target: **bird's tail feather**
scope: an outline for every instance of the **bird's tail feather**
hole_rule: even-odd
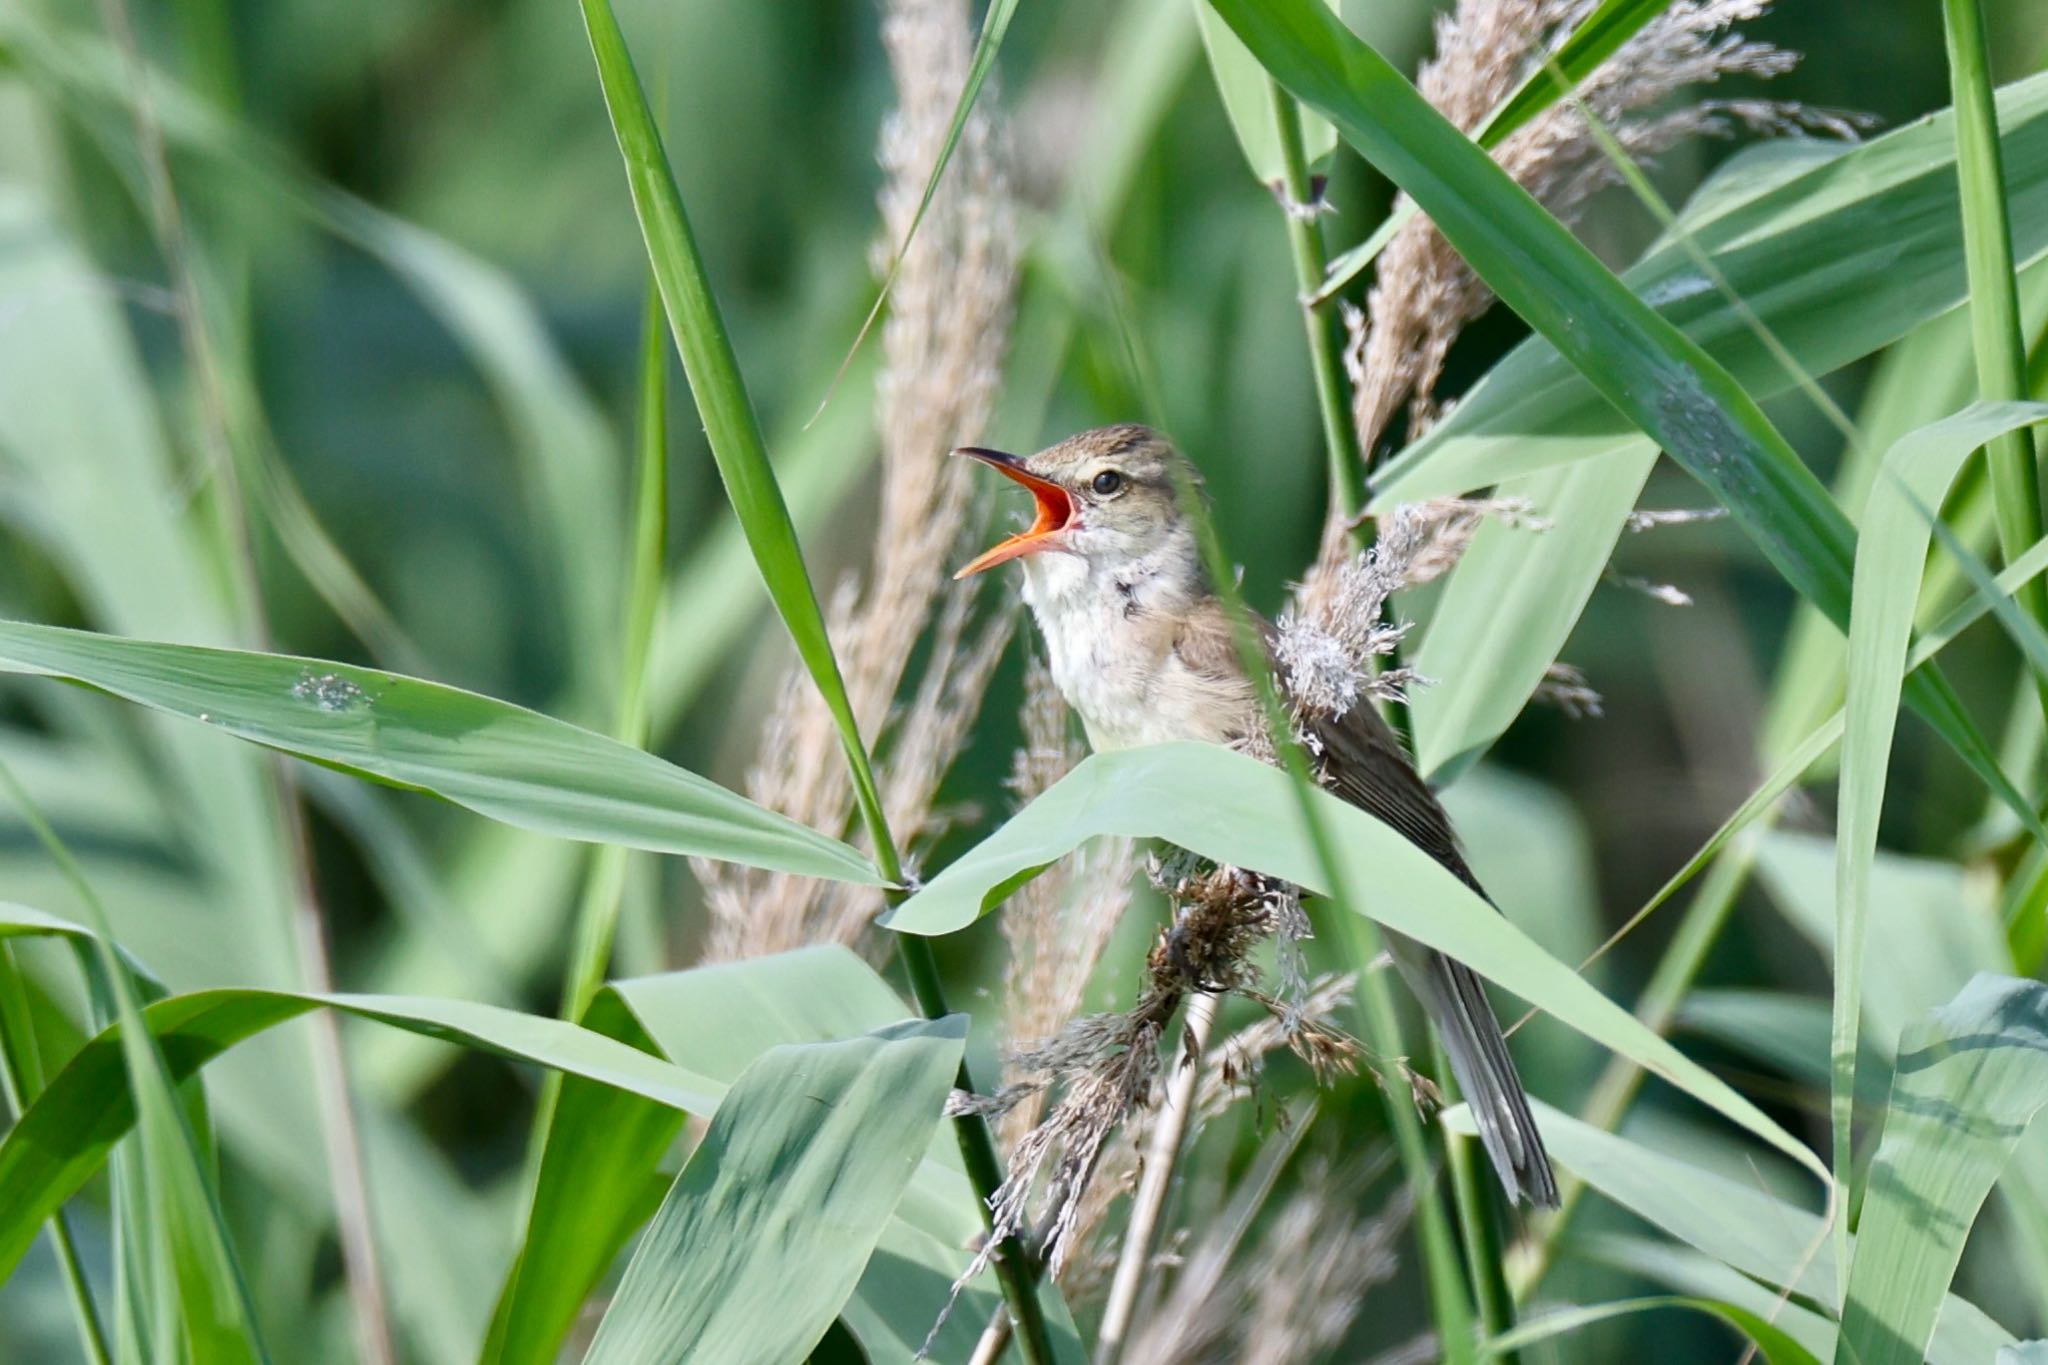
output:
[[[1453,1073],[1469,1105],[1484,1149],[1509,1196],[1546,1209],[1559,1206],[1559,1195],[1551,1165],[1501,1029],[1477,975],[1462,964],[1415,941],[1389,933],[1394,959],[1420,1000],[1442,1039]]]

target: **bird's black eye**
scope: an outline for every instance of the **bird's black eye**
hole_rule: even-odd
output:
[[[1113,470],[1105,470],[1098,473],[1092,481],[1092,487],[1095,493],[1102,496],[1108,496],[1116,493],[1123,487],[1124,478],[1120,472]]]

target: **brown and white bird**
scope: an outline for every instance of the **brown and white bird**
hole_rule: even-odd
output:
[[[1243,671],[1226,610],[1204,571],[1195,525],[1182,508],[1180,489],[1200,487],[1192,466],[1164,437],[1144,426],[1128,424],[1085,431],[1025,458],[983,448],[960,449],[1030,490],[1036,502],[1035,521],[959,570],[962,578],[1014,559],[1023,560],[1025,598],[1045,639],[1052,676],[1098,751],[1186,739],[1233,746],[1259,733],[1265,723],[1256,687]],[[1479,979],[1469,968],[1409,938],[1387,931],[1392,956],[1438,1031],[1493,1166],[1509,1195],[1548,1208],[1559,1203],[1555,1180],[1505,1040]],[[1400,832],[1481,895],[1483,891],[1460,854],[1447,816],[1371,703],[1362,700],[1340,717],[1313,720],[1325,786]],[[1272,627],[1260,621],[1271,649]]]

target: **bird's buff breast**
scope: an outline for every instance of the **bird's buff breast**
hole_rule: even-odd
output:
[[[1080,717],[1092,748],[1098,752],[1173,741],[1194,740],[1227,744],[1236,727],[1243,701],[1187,669],[1174,651],[1172,620],[1133,601],[1111,581],[1099,580],[1077,557],[1048,553],[1027,566],[1024,593],[1046,645],[1049,670],[1061,694]]]

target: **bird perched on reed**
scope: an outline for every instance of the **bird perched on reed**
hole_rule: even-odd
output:
[[[1204,570],[1196,525],[1183,506],[1181,489],[1200,490],[1194,469],[1166,438],[1144,426],[1127,424],[1087,430],[1028,457],[975,447],[957,451],[989,465],[1032,492],[1037,508],[1033,522],[960,569],[958,578],[1021,559],[1025,577],[1023,595],[1045,640],[1051,674],[1097,751],[1185,739],[1238,747],[1262,733],[1266,724],[1256,686],[1243,669],[1227,611]],[[1555,1180],[1506,1043],[1478,977],[1470,969],[1424,945],[1388,931],[1391,955],[1438,1031],[1494,1169],[1510,1196],[1547,1208],[1559,1203]],[[1461,856],[1446,813],[1415,770],[1399,741],[1369,702],[1362,699],[1339,715],[1303,712],[1325,787],[1399,831],[1482,896],[1483,890]],[[1260,621],[1270,652],[1274,628]]]

